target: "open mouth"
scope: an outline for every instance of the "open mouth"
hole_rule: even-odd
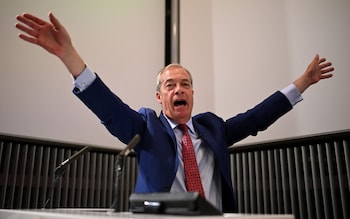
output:
[[[174,102],[174,106],[180,106],[183,105],[184,106],[188,103],[184,100],[178,100]]]

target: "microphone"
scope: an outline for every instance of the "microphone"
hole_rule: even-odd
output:
[[[140,135],[138,134],[136,134],[131,140],[125,148],[117,155],[115,165],[116,178],[115,179],[115,194],[114,201],[112,204],[113,208],[115,212],[120,212],[121,210],[120,206],[119,205],[119,187],[123,171],[124,159],[129,153],[136,145],[140,140]]]
[[[53,181],[49,192],[46,198],[45,200],[44,198],[43,208],[45,209],[48,205],[51,199],[51,196],[53,192],[53,190],[58,181],[63,175],[64,174],[67,167],[74,161],[82,156],[91,149],[90,147],[86,146],[80,150],[76,153],[71,156],[67,159],[65,160],[57,167],[56,168],[54,172],[55,173],[55,177]]]
[[[140,135],[138,134],[136,134],[130,141],[126,147],[117,155],[120,156],[124,156],[124,157],[128,156],[128,155],[130,152],[136,145],[140,140]]]
[[[71,156],[62,162],[55,170],[55,174],[58,175],[62,174],[69,165],[75,160],[81,157],[82,156],[91,149],[90,147],[86,146],[80,150],[76,153]]]

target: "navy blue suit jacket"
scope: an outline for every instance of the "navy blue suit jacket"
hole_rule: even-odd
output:
[[[75,92],[78,97],[94,112],[110,132],[122,142],[126,144],[138,133],[141,137],[140,142],[136,145],[135,150],[139,168],[135,191],[139,193],[158,192],[169,192],[175,177],[178,165],[177,146],[175,136],[170,126],[161,112],[159,117],[154,110],[146,108],[141,108],[138,112],[132,109],[119,98],[111,92],[98,76],[97,78],[87,89],[82,92]],[[201,138],[211,149],[214,153],[216,165],[220,169],[222,180],[222,204],[224,212],[235,212],[237,209],[234,192],[231,179],[228,147],[232,145],[236,142],[250,135],[256,135],[258,131],[264,130],[276,120],[291,109],[292,107],[288,100],[281,92],[277,91],[258,105],[244,113],[235,116],[225,121],[212,113],[208,112],[196,115],[192,117],[194,127]]]

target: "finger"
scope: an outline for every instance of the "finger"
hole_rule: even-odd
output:
[[[321,74],[320,79],[327,79],[333,77],[333,74],[324,74],[326,75],[322,75]]]
[[[53,25],[54,25],[55,29],[59,30],[62,29],[63,26],[62,25],[59,21],[53,14],[54,13],[50,12],[49,15],[50,20]]]
[[[321,64],[319,65],[321,69],[331,66],[333,64],[330,62],[326,62],[328,63]]]
[[[43,25],[47,23],[48,22],[40,18],[28,13],[24,13],[23,16],[24,17],[40,25]]]
[[[28,28],[28,27],[18,23],[16,24],[16,28],[30,35],[35,37],[37,36],[37,32],[31,28]]]
[[[325,62],[326,60],[326,58],[320,58],[318,62],[320,63],[318,64]]]
[[[30,37],[26,35],[22,34],[19,34],[18,36],[25,41],[35,44],[38,44],[37,38]]]
[[[16,17],[18,21],[23,22],[21,23],[25,24],[33,29],[37,29],[36,30],[39,28],[39,24],[35,23],[33,20],[29,19],[23,15],[20,15]]]
[[[331,68],[322,69],[321,74],[326,74],[330,72],[334,71],[334,67],[329,67]]]

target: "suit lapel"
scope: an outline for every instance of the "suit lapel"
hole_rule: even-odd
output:
[[[162,112],[161,112],[159,117],[161,122],[162,122],[163,126],[165,127],[166,131],[171,138],[173,142],[175,152],[176,150],[176,138],[174,133],[170,125],[167,120],[164,116]]]

